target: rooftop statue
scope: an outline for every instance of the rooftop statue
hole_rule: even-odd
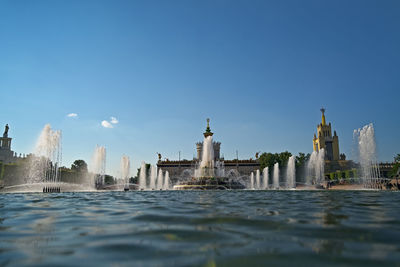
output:
[[[6,124],[4,133],[3,134],[3,138],[7,138],[8,136],[8,132],[9,128],[8,124]]]

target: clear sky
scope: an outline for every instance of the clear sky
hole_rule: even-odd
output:
[[[63,164],[69,166],[76,159],[84,159],[89,163],[96,143],[107,147],[107,172],[117,175],[120,157],[123,153],[131,157],[135,169],[142,160],[155,164],[157,152],[170,159],[177,159],[179,150],[182,158],[192,158],[195,151],[195,142],[202,140],[206,118],[210,117],[215,140],[222,142],[221,150],[227,160],[234,158],[237,149],[241,158],[253,157],[256,151],[277,152],[288,150],[293,153],[312,152],[312,137],[321,118],[319,108],[325,106],[327,119],[339,135],[340,150],[352,158],[352,130],[371,122],[375,125],[379,160],[392,161],[394,155],[400,152],[400,123],[399,114],[400,90],[400,1],[355,1],[284,1],[232,1],[179,1],[61,0],[35,1],[1,0],[0,8],[0,126],[9,123],[14,152],[31,153],[36,139],[46,122],[63,131]],[[118,123],[111,123],[111,117],[115,117]],[[71,113],[76,113],[76,117],[67,117]]]

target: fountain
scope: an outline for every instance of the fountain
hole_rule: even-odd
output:
[[[92,159],[91,170],[93,172],[93,176],[90,180],[90,185],[93,186],[94,184],[95,188],[97,188],[104,185],[104,181],[106,166],[106,150],[104,146],[96,146]]]
[[[264,191],[266,189],[268,189],[269,183],[269,168],[267,167],[266,166],[263,170],[263,187]]]
[[[377,164],[376,149],[375,135],[374,128],[372,122],[362,128],[354,130],[353,137],[355,139],[358,146],[358,154],[360,163],[361,179],[361,183],[366,187],[377,183],[380,177],[379,172],[379,165]]]
[[[256,173],[256,182],[255,189],[259,189],[257,190],[261,189],[260,182],[260,170],[257,170]]]
[[[209,119],[207,119],[207,126],[206,130],[204,134],[204,139],[202,147],[202,155],[201,160],[198,164],[194,171],[194,176],[190,178],[192,179],[179,181],[178,184],[174,185],[174,189],[181,190],[191,190],[196,189],[201,190],[205,190],[212,189],[210,190],[221,189],[243,189],[246,187],[236,179],[235,180],[229,177],[225,176],[224,163],[218,161],[215,163],[214,155],[213,138],[212,139],[213,134],[209,126]]]
[[[130,168],[130,160],[128,156],[123,155],[121,158],[120,166],[121,174],[121,178],[124,190],[125,191],[129,191],[129,186]]]
[[[251,172],[250,177],[250,184],[248,189],[254,190],[255,189],[254,184],[254,174],[255,173]]]
[[[146,180],[146,166],[145,162],[142,162],[140,171],[139,180],[139,186],[140,190],[143,190],[147,189]]]
[[[157,167],[153,165],[151,165],[150,174],[150,182],[149,189],[151,190],[155,190],[156,188],[157,171]]]
[[[292,157],[289,157],[287,168],[287,175],[286,173],[287,179],[287,188],[295,188],[296,186],[295,162],[295,156],[290,156]]]
[[[157,179],[156,188],[157,190],[161,190],[163,187],[163,173],[162,169],[159,169],[158,171],[158,175]]]
[[[273,176],[273,188],[275,189],[279,189],[279,163],[275,163],[274,165]]]
[[[166,171],[164,179],[163,190],[169,190],[170,186],[169,172],[167,171]]]
[[[61,163],[61,131],[52,130],[50,124],[46,124],[43,129],[37,141],[34,152],[34,156],[31,158],[29,171],[28,178],[26,182],[29,184],[44,182],[51,183],[55,183],[59,182],[60,174],[58,169]]]
[[[325,151],[326,150],[322,149],[318,151],[313,151],[307,164],[307,169],[306,184],[309,185],[315,184],[320,186],[322,182],[323,184],[324,178],[325,156]]]
[[[25,172],[28,173],[20,178],[22,179],[16,179],[13,183],[6,186],[0,191],[5,192],[34,192],[53,193],[71,191],[89,191],[93,190],[93,186],[88,186],[88,184],[82,184],[66,183],[61,181],[61,173],[59,168],[61,165],[62,160],[61,137],[61,131],[52,129],[50,124],[46,124],[42,130],[37,140],[33,154],[28,157]]]

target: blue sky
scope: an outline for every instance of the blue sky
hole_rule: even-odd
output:
[[[237,149],[241,158],[253,157],[256,151],[278,152],[288,150],[294,153],[312,151],[312,137],[320,120],[320,107],[325,106],[327,119],[339,135],[340,150],[351,157],[352,130],[371,122],[375,125],[379,160],[391,161],[395,153],[400,153],[400,124],[398,108],[400,97],[400,1],[133,1],[72,1],[30,1],[2,0],[0,4],[0,124],[10,123],[10,134],[13,138],[13,150],[23,154],[31,152],[37,137],[46,122],[63,131],[63,164],[69,166],[75,158],[89,161],[97,143],[107,147],[107,172],[117,175],[120,157],[125,154],[131,157],[135,169],[142,160],[155,164],[157,152],[170,159],[178,159],[178,150],[186,158],[192,158],[195,151],[195,142],[202,140],[206,117],[210,117],[214,138],[222,143],[222,152],[227,159],[234,158]],[[111,115],[119,121],[113,128],[101,127],[102,120],[110,121]],[[77,117],[66,117],[71,113],[77,113]]]

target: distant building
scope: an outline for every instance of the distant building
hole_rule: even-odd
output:
[[[162,161],[160,153],[159,155],[159,159],[156,166],[164,171],[168,171],[171,179],[176,181],[180,177],[186,176],[192,174],[192,172],[200,162],[202,157],[203,142],[197,142],[196,144],[197,156],[191,160],[179,160],[171,161],[167,159]],[[214,161],[224,165],[225,171],[226,176],[231,175],[239,176],[244,175],[250,175],[250,173],[255,171],[260,168],[260,164],[258,159],[254,159],[238,160],[240,159],[226,160],[220,156],[220,150],[221,142],[213,142],[214,154]],[[209,119],[207,119],[207,127],[205,132],[203,133],[204,137],[210,136],[214,135],[212,134],[209,124]]]
[[[3,135],[0,139],[0,162],[7,164],[16,162],[17,160],[21,158],[21,155],[18,157],[16,152],[12,151],[11,148],[11,144],[12,138],[8,137],[8,133],[9,127],[7,123]]]
[[[314,134],[313,141],[313,150],[318,152],[319,150],[324,149],[325,151],[325,159],[331,161],[339,161],[339,140],[335,130],[333,137],[332,135],[331,122],[327,126],[324,113],[325,109],[321,107],[322,117],[322,122],[317,125],[317,134],[318,135]]]

